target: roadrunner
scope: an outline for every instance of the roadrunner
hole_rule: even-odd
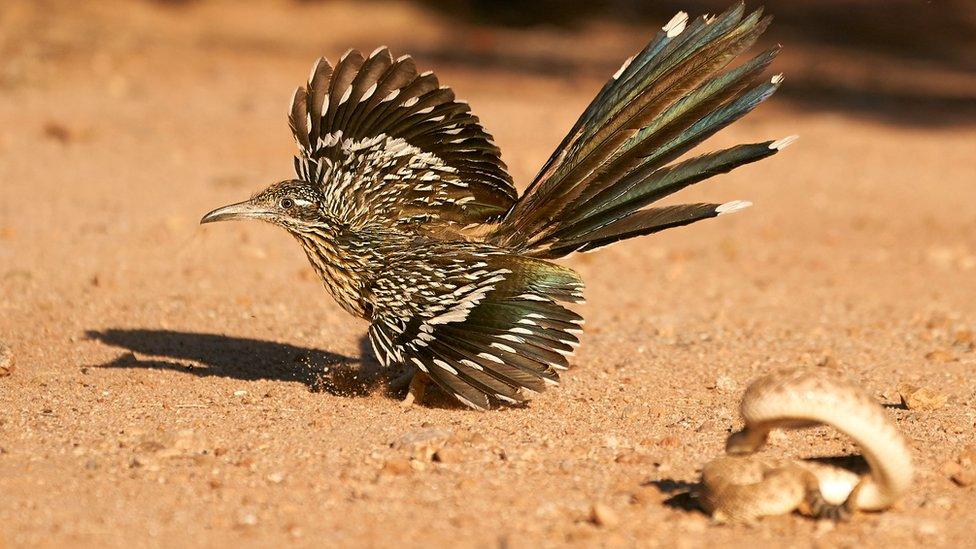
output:
[[[299,178],[276,183],[246,201],[217,209],[205,215],[200,223],[246,218],[264,220],[285,229],[297,239],[328,291],[347,312],[370,321],[369,339],[381,365],[403,364],[413,375],[408,396],[419,395],[429,380],[470,408],[485,409],[502,403],[521,404],[532,394],[557,383],[578,343],[584,319],[564,305],[583,302],[583,283],[575,272],[550,260],[739,210],[751,204],[743,201],[647,207],[654,202],[692,184],[777,153],[795,138],[747,144],[684,159],[680,158],[711,135],[751,111],[777,89],[783,77],[762,75],[779,50],[775,47],[731,69],[726,68],[756,41],[770,21],[758,10],[747,15],[741,3],[719,16],[694,18],[679,12],[637,55],[626,61],[603,87],[520,198],[497,147],[468,106],[430,72],[419,72],[410,56],[395,58],[382,46],[367,57],[350,50],[334,66],[322,58],[313,67],[307,85],[295,90],[288,119],[299,149],[294,164]]]

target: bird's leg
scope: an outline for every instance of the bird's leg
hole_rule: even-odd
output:
[[[408,388],[408,387],[416,373],[416,368],[407,365],[403,365],[403,372],[397,375],[390,382],[389,386],[391,392],[396,393]]]
[[[421,404],[423,402],[427,387],[431,380],[427,374],[420,371],[416,371],[410,382],[407,395],[401,403],[402,407],[411,407],[414,403]]]

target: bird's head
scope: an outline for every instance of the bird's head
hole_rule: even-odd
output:
[[[285,228],[296,228],[314,221],[320,217],[320,206],[322,199],[320,187],[304,181],[296,180],[286,180],[271,185],[248,200],[218,208],[204,215],[200,222],[201,224],[227,220],[248,219],[260,219]]]

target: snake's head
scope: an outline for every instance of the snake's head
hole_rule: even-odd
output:
[[[739,431],[731,434],[726,441],[726,453],[730,455],[748,455],[754,453],[766,443],[769,431],[760,429],[751,429],[747,427]]]

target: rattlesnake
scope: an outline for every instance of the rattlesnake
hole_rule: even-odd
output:
[[[904,438],[878,404],[860,388],[825,372],[802,370],[787,370],[764,376],[751,383],[743,395],[739,409],[746,427],[727,438],[726,455],[712,460],[703,467],[699,498],[703,508],[720,521],[749,522],[760,517],[796,511],[819,518],[843,518],[854,511],[876,511],[888,508],[902,495],[911,483],[913,469],[910,451]],[[858,444],[870,469],[869,474],[861,475],[837,466],[810,460],[768,460],[752,455],[763,446],[770,431],[775,428],[796,429],[822,425],[828,425],[847,435]]]

